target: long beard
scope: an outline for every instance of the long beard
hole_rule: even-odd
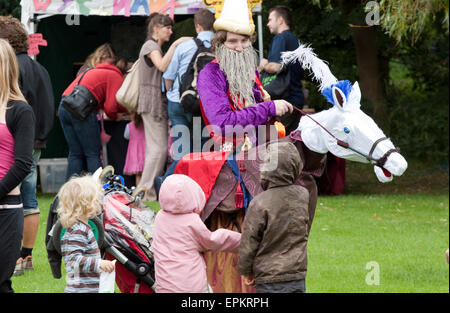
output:
[[[228,82],[231,95],[233,99],[239,99],[239,103],[244,103],[244,107],[255,105],[256,101],[252,89],[255,83],[255,72],[257,65],[257,56],[252,46],[249,47],[240,52],[227,48],[223,44],[216,49],[216,57],[221,70],[225,73]],[[240,109],[238,105],[234,103],[235,109]]]

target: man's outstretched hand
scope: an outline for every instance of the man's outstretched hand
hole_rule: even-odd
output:
[[[288,102],[284,100],[274,100],[275,105],[276,109],[276,116],[282,116],[287,113],[292,113],[293,111],[293,105]]]

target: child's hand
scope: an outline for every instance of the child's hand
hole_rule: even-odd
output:
[[[243,278],[245,284],[249,286],[253,286],[254,284],[254,274],[251,274],[247,276],[244,275]]]
[[[114,271],[115,267],[115,260],[113,261],[105,260],[101,260],[100,263],[100,269],[106,272],[110,272]]]

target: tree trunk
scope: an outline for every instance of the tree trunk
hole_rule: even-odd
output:
[[[372,116],[378,125],[382,125],[387,119],[387,114],[385,102],[384,91],[379,69],[376,39],[376,30],[372,27],[352,27],[352,36],[355,47],[358,68],[359,82],[361,87],[362,97],[368,99],[370,103],[372,111]]]

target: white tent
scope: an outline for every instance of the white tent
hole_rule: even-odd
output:
[[[36,22],[47,17],[55,15],[66,15],[66,21],[69,23],[76,23],[76,19],[81,15],[90,16],[90,15],[109,16],[144,16],[154,12],[163,12],[169,14],[170,16],[182,14],[193,14],[200,8],[205,7],[204,1],[200,0],[21,0],[22,14],[20,19],[30,34],[35,33],[36,29]],[[260,58],[263,57],[262,19],[261,15],[262,9],[262,0],[248,0],[249,4],[254,5],[252,12],[257,15],[258,48]],[[207,7],[213,12],[215,12],[215,7]],[[222,0],[217,0],[216,3],[220,3]]]

